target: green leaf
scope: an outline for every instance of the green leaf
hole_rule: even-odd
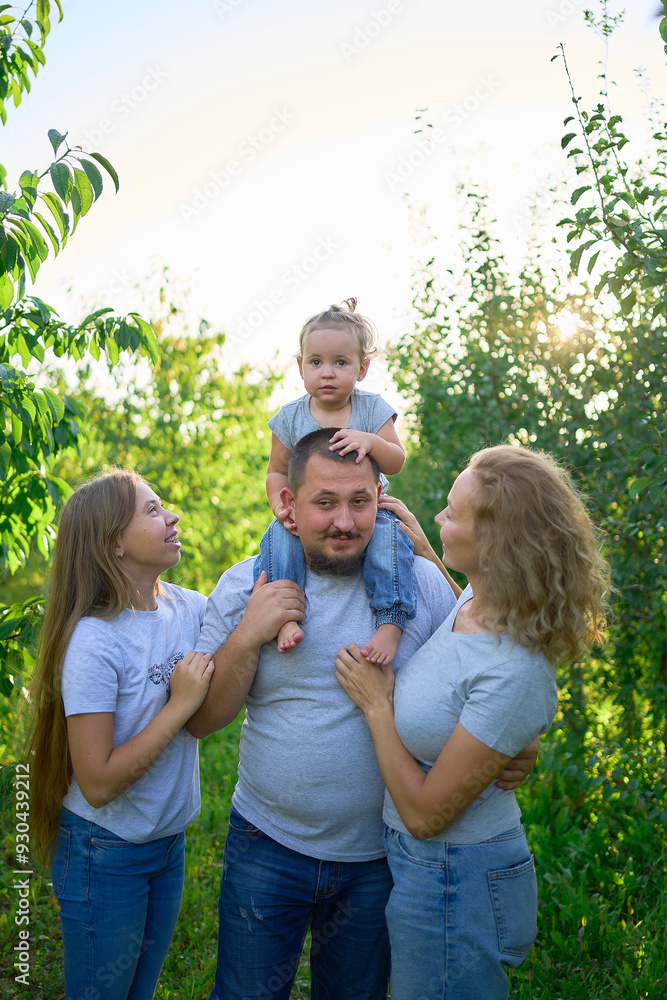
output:
[[[66,164],[53,162],[50,167],[50,175],[55,191],[64,203],[68,202],[73,183],[71,174]]]
[[[42,391],[48,402],[54,418],[54,422],[58,423],[62,420],[65,410],[64,404],[62,400],[54,391],[49,388],[45,387]]]
[[[620,300],[621,311],[622,315],[627,316],[635,304],[636,302],[636,293],[633,289],[629,294]]]
[[[95,199],[99,197],[102,191],[103,185],[101,174],[97,169],[94,164],[87,160],[81,158],[80,163],[92,185],[94,193]]]
[[[64,210],[60,201],[52,192],[47,192],[41,195],[42,199],[46,204],[54,218],[61,234],[61,245],[65,245],[70,226],[68,214]]]
[[[591,185],[587,185],[578,188],[574,191],[572,195],[570,200],[572,205],[575,205],[576,203],[582,195],[582,194],[591,189]]]
[[[82,331],[92,323],[100,316],[113,311],[112,307],[104,307],[94,311],[94,312],[88,314],[80,323],[77,328],[77,333]]]
[[[7,441],[3,441],[0,445],[0,480],[5,481],[8,469],[10,465],[11,457],[11,447]]]
[[[650,483],[654,482],[654,476],[644,476],[636,479],[632,485],[632,495],[636,496],[647,487]]]
[[[561,148],[564,149],[569,143],[573,138],[576,138],[577,133],[567,133],[561,140]]]
[[[597,238],[586,242],[575,249],[570,256],[570,261],[572,273],[576,275],[578,272],[582,255],[585,251],[598,242]]]
[[[0,309],[4,311],[10,307],[14,296],[14,287],[9,275],[0,273]]]
[[[33,246],[42,262],[48,257],[48,248],[41,233],[31,221],[27,220],[22,220],[16,224],[21,226],[23,230],[31,240]]]
[[[63,142],[65,141],[67,133],[63,134],[59,133],[56,129],[49,129],[48,133],[48,137],[51,143],[54,153],[57,154],[58,149]]]
[[[94,200],[93,189],[90,181],[86,173],[82,169],[74,168],[74,184],[80,198],[80,210],[78,214],[82,216],[86,214],[92,205]]]
[[[95,152],[86,153],[86,154],[101,164],[110,175],[114,184],[117,193],[119,189],[119,180],[116,171],[106,158],[100,154]]]
[[[8,192],[2,191],[0,193],[0,213],[3,213],[10,209],[16,200],[14,195]]]
[[[60,244],[56,235],[53,229],[46,219],[39,213],[33,210],[33,217],[41,224],[50,240],[55,253],[58,254],[60,248]]]

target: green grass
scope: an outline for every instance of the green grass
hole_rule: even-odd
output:
[[[667,921],[667,860],[664,847],[667,813],[664,760],[649,744],[641,755],[617,745],[604,745],[591,739],[582,748],[561,728],[544,740],[537,773],[522,789],[520,796],[528,838],[536,857],[540,890],[539,937],[524,965],[512,975],[512,1000],[664,1000],[667,992],[664,944]],[[217,899],[222,853],[235,775],[240,722],[204,741],[201,748],[202,813],[188,831],[185,894],[177,928],[156,995],[156,1000],[206,1000],[213,982],[217,931]],[[64,994],[57,909],[48,878],[32,877],[30,927],[33,947],[29,989],[14,982],[14,946],[19,928],[15,925],[16,894],[12,891],[14,860],[11,785],[14,769],[6,766],[0,889],[0,995],[7,1000],[61,1000]],[[292,996],[301,1000],[309,995],[307,959],[302,958]]]

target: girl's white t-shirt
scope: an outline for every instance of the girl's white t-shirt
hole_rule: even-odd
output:
[[[168,702],[170,675],[177,661],[196,646],[206,606],[206,598],[198,592],[163,583],[164,597],[158,597],[157,611],[148,612],[126,609],[113,619],[83,618],[77,624],[65,655],[62,679],[62,696],[66,715],[112,712],[115,747],[121,745],[141,731]],[[63,803],[65,808],[83,818],[96,823],[132,843],[141,843],[180,833],[198,815],[200,806],[198,762],[198,741],[182,728],[147,771],[130,787],[102,808],[92,807],[83,796],[74,775]]]

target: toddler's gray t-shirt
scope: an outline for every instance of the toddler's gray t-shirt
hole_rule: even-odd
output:
[[[285,405],[268,421],[268,425],[279,440],[289,451],[293,450],[297,442],[308,433],[321,429],[321,425],[312,416],[310,410],[310,394],[305,395]],[[350,396],[351,414],[348,426],[353,429],[376,434],[389,419],[396,420],[397,412],[380,395],[363,391],[355,388]],[[388,480],[381,474],[382,490],[386,490]]]

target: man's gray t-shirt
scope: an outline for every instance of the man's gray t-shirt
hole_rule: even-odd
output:
[[[548,731],[557,708],[556,668],[543,655],[514,644],[510,635],[454,633],[452,629],[459,607],[473,596],[468,586],[445,622],[417,653],[397,678],[394,695],[395,722],[398,733],[405,746],[427,771],[432,767],[458,722],[474,737],[505,756],[513,757],[535,737]],[[513,792],[500,790],[493,781],[461,815],[433,839],[451,843],[479,843],[518,827],[521,814]],[[403,833],[407,831],[387,792],[383,816],[387,825]],[[478,780],[471,774],[471,782]]]
[[[246,715],[241,736],[238,781],[232,800],[235,808],[249,821],[282,845],[316,859],[349,862],[365,861],[383,857],[381,816],[384,788],[370,732],[363,715],[336,681],[334,662],[339,648],[354,642],[361,646],[375,633],[374,614],[369,606],[361,572],[348,579],[307,571],[305,588],[310,602],[303,643],[286,653],[279,654],[275,640],[261,647],[256,676],[246,702]],[[434,564],[416,556],[417,613],[404,630],[393,667],[398,674],[411,655],[436,631],[456,602],[446,581]],[[245,560],[224,573],[209,599],[198,648],[204,652],[222,644],[242,619],[253,584],[253,559]]]
[[[126,609],[113,619],[84,617],[77,623],[65,655],[62,679],[62,696],[66,716],[93,713],[113,713],[114,747],[122,745],[142,730],[167,703],[170,677],[175,664],[197,644],[207,600],[197,592],[162,583],[165,597],[158,596],[157,611],[149,612]],[[95,808],[85,800],[74,775],[63,803],[66,809],[87,820],[96,823],[132,843],[141,843],[179,833],[198,815],[200,803],[198,764],[198,741],[182,728],[149,769],[131,786],[102,808]]]

